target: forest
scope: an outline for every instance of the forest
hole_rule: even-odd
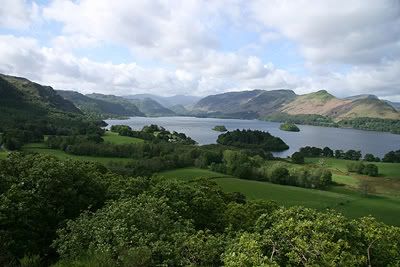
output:
[[[304,266],[316,265],[321,266],[397,266],[400,262],[400,228],[383,224],[370,217],[351,220],[333,211],[322,212],[302,207],[284,208],[271,201],[249,201],[241,193],[225,193],[210,180],[200,180],[190,183],[169,179],[138,177],[119,175],[99,164],[71,161],[62,161],[51,156],[15,153],[0,162],[1,192],[0,219],[1,256],[0,261],[1,266],[157,266],[285,266],[289,265]]]

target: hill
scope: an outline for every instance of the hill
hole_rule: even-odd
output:
[[[139,110],[148,116],[172,116],[176,115],[175,112],[167,108],[166,108],[156,101],[150,98],[145,98],[143,99],[131,99],[130,101],[136,105],[137,107],[138,105]]]
[[[138,108],[142,115],[149,116],[171,116],[176,115],[171,109],[166,108],[156,101],[150,98],[136,99],[130,99],[118,96],[111,95],[95,94],[89,94],[87,96],[97,100],[101,100],[126,106],[134,106]]]
[[[0,92],[1,98],[0,100],[3,108],[17,109],[17,112],[22,112],[26,111],[23,107],[29,106],[35,109],[42,109],[57,112],[64,112],[81,113],[70,101],[67,101],[60,97],[55,90],[49,86],[44,86],[30,81],[24,78],[11,76],[0,74]]]
[[[400,119],[400,113],[384,101],[381,100],[374,96],[369,95],[357,96],[344,99],[340,99],[335,97],[324,90],[322,90],[317,92],[303,95],[296,97],[297,98],[279,110],[290,115],[309,114],[316,114],[330,117],[337,121],[341,119],[349,119],[361,117],[365,117],[387,119]]]
[[[64,98],[74,103],[80,110],[86,114],[91,115],[97,116],[103,118],[115,117],[122,116],[143,116],[144,114],[133,104],[128,102],[126,103],[121,103],[108,99],[104,100],[91,97],[82,94],[74,91],[69,91],[57,90],[58,94]]]
[[[399,111],[400,109],[400,102],[394,102],[386,100],[384,101],[393,107],[397,110]]]
[[[0,133],[3,133],[3,142],[8,149],[17,149],[22,143],[43,140],[43,135],[56,134],[66,135],[78,132],[81,133],[96,131],[101,122],[88,119],[74,104],[58,95],[54,89],[48,86],[44,86],[30,81],[24,78],[9,76],[0,74]]]
[[[163,106],[169,108],[179,105],[186,107],[187,106],[191,106],[201,99],[201,97],[184,95],[178,95],[170,96],[166,97],[157,95],[149,94],[134,94],[136,95],[131,95],[123,96],[124,98],[131,99],[139,99],[143,100],[147,98],[149,98],[159,103]]]
[[[362,117],[385,119],[400,119],[400,113],[394,108],[386,102],[381,100],[373,95],[360,95],[343,99],[337,98],[324,90],[302,95],[296,95],[292,90],[275,90],[271,91],[257,90],[252,91],[232,92],[208,96],[200,100],[194,107],[192,112],[202,116],[230,117],[235,118],[262,118],[273,115],[282,114],[287,116],[306,115],[317,115],[325,117],[334,121],[339,121],[343,119],[350,119]]]
[[[256,90],[251,91],[231,92],[208,96],[199,101],[193,108],[194,113],[209,115],[217,115],[222,117],[243,118],[257,118],[259,117],[275,111],[283,105],[296,97],[295,93],[290,90],[276,90],[272,91]]]

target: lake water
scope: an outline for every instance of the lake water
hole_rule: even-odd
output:
[[[295,152],[301,147],[308,146],[323,147],[327,146],[334,150],[339,149],[347,150],[349,149],[360,150],[363,154],[370,153],[380,157],[392,150],[396,150],[400,149],[400,135],[379,132],[356,130],[302,125],[298,125],[300,132],[288,132],[279,130],[280,123],[255,120],[225,119],[185,117],[133,117],[127,120],[106,120],[109,126],[120,124],[127,125],[135,129],[141,129],[144,125],[155,124],[165,127],[168,130],[173,131],[182,132],[189,136],[200,144],[210,144],[215,143],[220,132],[213,131],[212,128],[217,125],[224,125],[228,130],[243,129],[256,129],[270,132],[273,135],[279,137],[288,144],[290,148],[284,152],[274,153],[275,156],[285,157]]]

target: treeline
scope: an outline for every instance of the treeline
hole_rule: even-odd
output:
[[[288,169],[285,165],[276,162],[271,166],[265,163],[264,159],[259,156],[250,156],[243,151],[225,150],[223,153],[222,163],[212,162],[209,168],[213,171],[228,174],[242,179],[246,179],[262,181],[285,185],[289,185],[307,188],[316,188],[323,189],[332,184],[332,175],[330,171],[322,168],[300,168]]]
[[[321,212],[301,207],[283,208],[270,201],[248,201],[241,193],[224,193],[216,184],[209,180],[186,182],[170,179],[123,176],[111,172],[99,164],[70,161],[61,161],[53,157],[41,155],[24,155],[14,153],[0,163],[0,266],[7,266],[143,266],[329,266],[333,264],[339,266],[396,266],[400,264],[400,228],[383,224],[370,217],[350,220],[332,210]]]
[[[352,149],[346,151],[340,150],[333,150],[328,147],[324,147],[323,149],[317,147],[307,146],[299,149],[299,152],[303,154],[305,158],[306,157],[324,157],[341,159],[352,160],[358,161],[358,160],[362,159],[362,156],[361,151],[352,150]],[[380,158],[368,153],[364,156],[363,160],[371,162],[379,162]]]
[[[386,154],[385,155],[382,160],[384,162],[396,163],[400,163],[400,150],[396,150],[398,151],[391,151]]]
[[[304,114],[290,115],[286,113],[277,113],[268,116],[264,118],[265,120],[277,122],[286,122],[296,124],[301,124],[318,126],[333,127],[338,127],[338,123],[337,125],[331,118],[325,116],[314,114]]]
[[[217,143],[222,145],[231,146],[248,149],[262,149],[266,151],[282,151],[288,149],[289,147],[283,140],[278,137],[272,136],[270,133],[257,130],[240,130],[236,130],[227,132],[218,136]]]
[[[380,131],[385,132],[390,132],[396,134],[400,134],[400,120],[390,119],[384,119],[374,118],[362,117],[360,118],[348,119],[342,120],[338,123],[340,127],[349,127],[357,129],[368,130]]]
[[[354,163],[351,163],[347,165],[347,170],[350,172],[355,172],[359,174],[362,174],[370,176],[378,176],[378,168],[376,165],[369,163],[371,164],[365,164],[362,162],[358,162]]]
[[[9,150],[17,150],[21,148],[23,144],[34,142],[42,142],[45,135],[102,135],[104,131],[100,127],[105,125],[100,121],[83,120],[82,117],[75,118],[76,114],[69,117],[62,113],[60,116],[54,116],[49,120],[42,120],[20,123],[17,122],[13,124],[0,126],[0,131],[3,135],[0,139],[0,145],[2,145]]]
[[[286,122],[298,124],[312,125],[316,126],[333,127],[351,128],[365,130],[369,130],[385,132],[390,132],[396,134],[400,134],[400,120],[375,118],[364,117],[349,119],[344,119],[336,123],[332,118],[326,116],[314,114],[302,114],[292,115],[285,113],[277,113],[268,116],[263,119],[276,122]]]
[[[122,136],[126,136],[139,138],[150,141],[154,142],[158,142],[162,141],[166,142],[182,144],[189,145],[193,145],[197,143],[194,140],[187,136],[183,133],[179,133],[175,131],[172,132],[168,131],[163,127],[156,125],[152,124],[152,125],[145,126],[139,131],[132,130],[132,128],[128,126],[124,125],[115,125],[111,126],[110,130],[117,133]]]

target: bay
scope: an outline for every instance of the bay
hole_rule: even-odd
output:
[[[284,157],[291,155],[301,147],[308,146],[323,147],[327,146],[334,150],[336,149],[349,150],[349,149],[360,150],[363,154],[370,153],[376,156],[383,157],[388,151],[400,149],[400,135],[380,132],[359,130],[302,125],[298,125],[300,132],[288,132],[279,130],[280,123],[255,120],[225,119],[209,118],[184,117],[132,117],[126,120],[106,120],[109,126],[121,124],[130,126],[134,129],[139,130],[145,125],[156,124],[164,127],[168,130],[173,131],[182,132],[189,136],[200,144],[211,144],[216,143],[217,137],[222,133],[211,130],[215,125],[224,125],[228,130],[243,129],[249,129],[267,131],[273,135],[282,138],[290,147],[288,150],[274,154],[275,156]]]

